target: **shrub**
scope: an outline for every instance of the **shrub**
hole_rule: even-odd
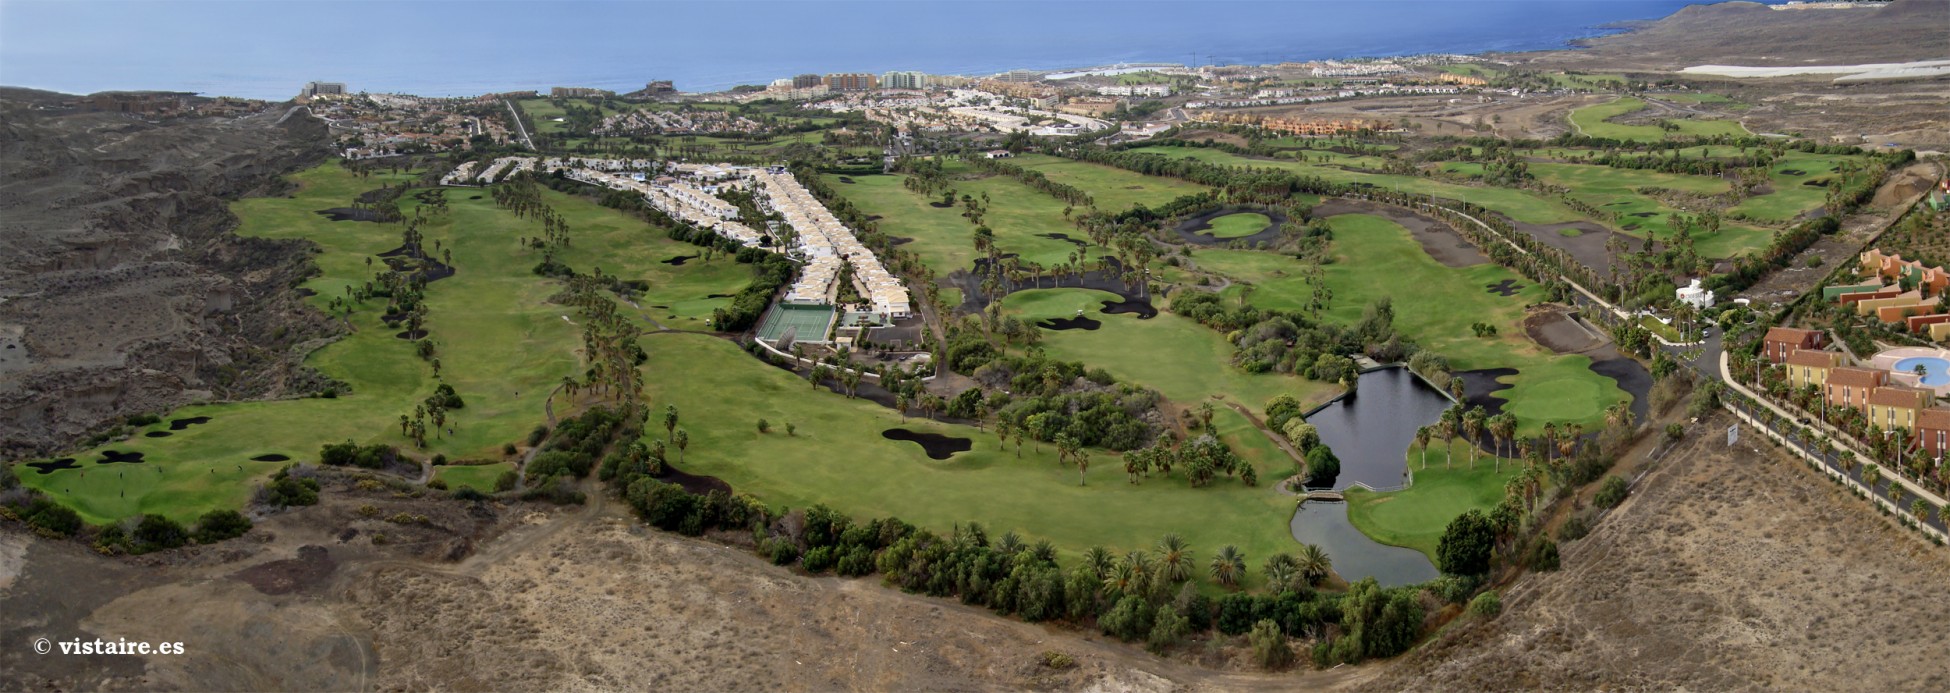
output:
[[[1496,531],[1490,519],[1478,510],[1470,510],[1450,521],[1439,541],[1437,553],[1438,565],[1442,572],[1457,575],[1479,575],[1487,573],[1496,538]]]
[[[494,484],[494,492],[503,492],[511,490],[516,486],[519,480],[518,473],[512,470],[507,470],[498,475]]]
[[[1038,658],[1039,663],[1044,667],[1061,670],[1075,666],[1074,658],[1063,652],[1052,650],[1045,650]]]
[[[1598,507],[1610,509],[1617,506],[1626,498],[1629,492],[1628,485],[1624,479],[1616,475],[1610,475],[1605,478],[1594,498],[1594,502]]]
[[[427,484],[428,488],[436,490],[448,490],[449,486],[446,481],[439,479],[432,479]]]
[[[213,510],[201,516],[196,524],[195,537],[197,542],[205,544],[241,536],[251,529],[253,523],[246,517],[235,510]]]
[[[483,501],[489,498],[487,495],[471,486],[463,486],[453,492],[452,496],[455,500],[466,501]]]
[[[1578,540],[1589,534],[1590,527],[1589,521],[1585,515],[1579,514],[1574,514],[1561,525],[1557,534],[1558,541],[1565,542]]]
[[[21,520],[33,527],[44,532],[59,536],[70,536],[80,530],[83,524],[77,512],[44,497],[36,497],[20,515]]]
[[[1152,630],[1153,608],[1141,597],[1132,594],[1119,600],[1113,608],[1099,617],[1099,626],[1105,634],[1127,641],[1134,640],[1147,635]]]
[[[265,489],[265,503],[276,507],[305,506],[316,504],[318,500],[319,484],[315,479],[294,477],[282,470]]]
[[[770,429],[770,424],[768,420],[760,417],[757,422],[757,429],[760,434],[768,433]]]
[[[1278,669],[1289,665],[1293,659],[1293,654],[1286,641],[1286,635],[1273,620],[1260,620],[1254,624],[1248,638],[1252,648],[1256,662],[1262,667],[1268,669]]]
[[[812,573],[821,573],[834,565],[834,549],[829,546],[822,546],[807,550],[802,563],[805,570]]]
[[[1155,651],[1161,651],[1179,643],[1190,631],[1189,622],[1185,617],[1168,608],[1157,609],[1155,621],[1147,639],[1148,646]]]
[[[1557,543],[1546,537],[1540,537],[1532,544],[1531,549],[1526,559],[1526,563],[1532,570],[1544,572],[1559,570],[1561,560]]]
[[[1683,437],[1684,433],[1684,428],[1682,424],[1674,422],[1667,425],[1664,430],[1666,436],[1669,440],[1676,441]]]
[[[1486,591],[1473,599],[1468,606],[1469,613],[1486,619],[1493,618],[1500,614],[1502,608],[1499,595],[1493,591]]]
[[[180,547],[189,541],[189,532],[179,523],[164,516],[153,514],[144,514],[130,535],[132,554]]]
[[[797,547],[790,541],[782,538],[768,539],[768,546],[765,552],[774,565],[788,565],[795,561],[798,557]]]
[[[1221,633],[1228,635],[1238,635],[1246,633],[1258,618],[1258,600],[1250,595],[1242,593],[1233,593],[1222,597],[1219,602],[1218,628]]]

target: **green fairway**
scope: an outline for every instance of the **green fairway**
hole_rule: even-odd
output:
[[[840,176],[824,176],[828,185],[867,214],[880,217],[875,223],[890,236],[913,239],[901,248],[916,253],[927,266],[944,276],[953,271],[970,269],[977,255],[974,246],[975,226],[962,216],[962,207],[935,208],[940,196],[925,197],[904,187],[902,175],[848,176],[854,183],[839,182]],[[1004,253],[1018,253],[1023,260],[1051,267],[1067,263],[1078,245],[1049,235],[1060,234],[1080,240],[1086,237],[1063,216],[1064,203],[1005,176],[961,177],[952,182],[958,196],[964,194],[979,198],[986,192],[990,200],[984,223],[994,231],[995,245]],[[954,176],[970,176],[967,166],[951,161],[947,170]],[[1090,259],[1102,254],[1100,249],[1091,248]]]
[[[1517,220],[1532,223],[1552,223],[1578,220],[1580,216],[1574,211],[1556,202],[1515,189],[1461,185],[1412,176],[1363,173],[1340,168],[1292,161],[1249,158],[1214,149],[1191,147],[1154,146],[1131,150],[1137,152],[1158,154],[1173,158],[1192,158],[1220,165],[1281,169],[1343,183],[1366,183],[1380,187],[1470,202],[1507,215]]]
[[[1431,444],[1425,469],[1421,449],[1411,447],[1406,457],[1414,481],[1410,488],[1395,492],[1379,493],[1356,487],[1345,491],[1349,521],[1363,533],[1381,543],[1415,549],[1435,560],[1437,545],[1450,520],[1471,509],[1489,511],[1503,500],[1507,481],[1521,475],[1521,463],[1504,460],[1499,475],[1493,458],[1482,452],[1471,470],[1467,441],[1457,441],[1448,452],[1453,455],[1453,464],[1445,465],[1445,452],[1439,439]]]
[[[1613,381],[1590,371],[1587,356],[1556,355],[1529,340],[1520,328],[1525,306],[1545,300],[1541,289],[1506,268],[1489,263],[1463,268],[1451,268],[1432,259],[1404,228],[1388,219],[1362,214],[1329,216],[1336,262],[1324,267],[1333,296],[1326,318],[1346,325],[1358,321],[1366,307],[1383,296],[1391,297],[1398,331],[1448,358],[1453,369],[1516,368],[1520,373],[1499,379],[1514,386],[1501,392],[1524,432],[1540,431],[1544,422],[1601,424],[1603,409],[1628,397]],[[1255,286],[1248,299],[1256,306],[1280,310],[1303,310],[1311,292],[1298,259],[1260,251],[1205,250],[1196,255],[1201,266]],[[1523,287],[1509,298],[1488,291],[1487,286],[1509,280]],[[1471,325],[1480,322],[1497,327],[1497,336],[1476,337]]]
[[[1669,132],[1656,125],[1632,125],[1609,122],[1614,118],[1637,112],[1648,107],[1642,99],[1622,97],[1609,102],[1578,108],[1570,113],[1570,120],[1578,132],[1587,136],[1639,141],[1659,141],[1669,137],[1708,137],[1720,135],[1743,136],[1753,134],[1737,121],[1723,120],[1672,119],[1665,121],[1677,127],[1675,131]]]
[[[1208,191],[1207,187],[1174,178],[1144,175],[1109,166],[1038,154],[1022,154],[1013,159],[1013,163],[1040,172],[1052,181],[1076,187],[1090,194],[1095,207],[1108,212],[1124,211],[1140,204],[1154,208],[1182,196]]]
[[[565,123],[556,119],[565,117],[566,113],[564,109],[555,105],[551,99],[545,98],[522,99],[517,102],[524,113],[528,115],[537,134],[565,132]],[[599,100],[594,100],[575,98],[562,101],[582,107],[598,108],[605,117],[620,112],[613,109],[604,108]]]
[[[1579,164],[1532,163],[1531,172],[1545,182],[1570,188],[1570,196],[1612,214],[1618,219],[1600,219],[1602,223],[1629,235],[1667,241],[1678,233],[1670,221],[1677,210],[1650,196],[1637,191],[1643,187],[1657,187],[1703,194],[1725,193],[1729,183],[1718,178]],[[1736,222],[1723,222],[1720,231],[1709,234],[1695,230],[1693,236],[1696,252],[1707,258],[1727,258],[1763,249],[1772,239],[1772,231]]]
[[[1732,208],[1731,212],[1766,221],[1791,221],[1810,211],[1822,208],[1827,200],[1827,183],[1842,163],[1852,161],[1860,164],[1864,158],[1789,152],[1774,162],[1769,171],[1772,192],[1748,198]]]
[[[186,521],[210,509],[242,507],[257,484],[286,462],[254,462],[249,458],[276,453],[298,461],[315,460],[321,444],[349,440],[408,446],[397,422],[437,385],[430,364],[414,355],[414,345],[380,322],[384,299],[374,299],[350,316],[351,334],[310,354],[306,364],[351,386],[337,397],[196,405],[171,412],[170,418],[208,416],[211,420],[160,438],[138,436],[74,454],[82,468],[43,475],[23,467],[21,477],[98,524],[150,511]],[[432,218],[421,227],[430,251],[437,240],[451,255],[456,275],[427,285],[427,328],[438,347],[443,379],[467,402],[448,419],[454,433],[429,438],[425,454],[442,453],[452,458],[498,459],[502,444],[522,438],[543,417],[543,403],[563,376],[582,372],[579,329],[571,322],[572,308],[548,302],[560,284],[532,273],[541,251],[519,249],[518,238],[541,236],[541,223],[500,210],[481,189],[448,189],[450,213]],[[302,286],[317,293],[306,300],[322,311],[349,286],[369,280],[366,258],[399,246],[402,225],[328,220],[314,210],[347,206],[357,194],[380,186],[381,176],[361,180],[334,163],[293,175],[299,189],[289,197],[249,198],[231,205],[241,221],[238,235],[309,239],[324,251],[313,257],[321,272]],[[598,267],[624,278],[648,277],[653,283],[648,301],[689,299],[693,292],[732,293],[750,281],[748,271],[725,260],[674,267],[659,262],[677,252],[695,252],[619,212],[546,190],[546,198],[574,228],[575,244],[559,257],[583,272]],[[143,453],[145,465],[96,465],[103,450]],[[720,282],[676,278],[694,271],[722,278]],[[408,218],[417,202],[409,195],[400,201]]]
[[[1245,237],[1259,233],[1267,229],[1272,223],[1270,218],[1263,214],[1255,213],[1233,213],[1214,218],[1208,222],[1209,228],[1198,231],[1199,234],[1224,239]]]
[[[1087,485],[1080,485],[1076,468],[1057,464],[1053,447],[1027,443],[1019,460],[1013,451],[1000,450],[993,432],[900,416],[886,407],[808,387],[804,379],[757,361],[730,342],[699,335],[660,334],[644,337],[652,410],[674,403],[691,441],[680,468],[691,473],[715,476],[775,507],[805,508],[820,502],[859,518],[892,516],[944,533],[957,523],[980,522],[994,536],[1014,530],[1030,542],[1047,538],[1070,556],[1096,544],[1120,551],[1152,546],[1165,532],[1181,534],[1202,557],[1224,544],[1237,544],[1253,561],[1295,548],[1288,527],[1293,502],[1270,483],[1291,470],[1291,462],[1262,463],[1258,488],[1222,478],[1205,488],[1191,488],[1182,477],[1152,478],[1130,485],[1116,455],[1092,450]],[[940,461],[928,458],[917,444],[883,438],[880,432],[895,427],[972,439],[973,449]],[[773,425],[770,433],[759,433],[754,423],[763,417]],[[787,421],[796,426],[796,436],[783,431]],[[1233,427],[1221,416],[1214,423]],[[1249,460],[1263,455],[1245,450]]]
[[[497,462],[491,464],[458,466],[450,465],[436,468],[435,478],[447,484],[450,490],[457,490],[462,487],[470,487],[485,493],[492,493],[497,479],[505,472],[512,471],[513,465],[508,462]]]
[[[1003,299],[1005,313],[1032,320],[1082,315],[1101,322],[1099,330],[1046,330],[1041,346],[1053,357],[1103,368],[1119,378],[1151,387],[1187,408],[1212,397],[1224,398],[1257,412],[1277,394],[1288,393],[1307,402],[1324,401],[1339,390],[1338,386],[1288,375],[1245,373],[1231,366],[1232,347],[1219,332],[1167,311],[1144,321],[1131,314],[1103,314],[1100,302],[1119,299],[1112,293],[1083,289],[1047,289],[1016,292]]]

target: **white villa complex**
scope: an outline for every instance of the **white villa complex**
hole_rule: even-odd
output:
[[[855,290],[870,302],[870,311],[886,318],[906,317],[912,312],[909,292],[858,239],[789,173],[774,170],[754,169],[749,173],[757,183],[761,200],[782,215],[797,235],[797,250],[808,263],[786,296],[788,302],[834,304],[836,300],[840,270],[843,264],[851,264]]]
[[[482,167],[468,161],[442,179],[446,185],[488,184],[528,170],[561,171],[566,177],[597,186],[640,194],[653,208],[700,229],[706,229],[748,247],[764,247],[767,235],[739,221],[739,207],[717,196],[719,188],[752,186],[759,203],[783,216],[793,242],[789,252],[805,263],[797,280],[789,287],[780,308],[794,307],[798,312],[821,311],[830,326],[831,307],[838,303],[842,271],[850,265],[852,286],[868,305],[855,309],[872,313],[882,323],[912,315],[910,292],[856,236],[787,171],[770,169],[701,164],[672,164],[647,160],[571,158],[502,157]],[[824,331],[808,323],[799,341],[825,341]]]

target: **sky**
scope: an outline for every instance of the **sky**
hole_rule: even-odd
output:
[[[1233,62],[1413,52],[1549,47],[1610,21],[1661,17],[1687,4],[1684,0],[1406,0],[1314,1],[1219,0],[1170,2],[1102,0],[917,2],[910,1],[526,2],[471,0],[397,2],[192,0],[92,1],[0,0],[0,84],[79,92],[113,89],[172,89],[268,98],[287,98],[308,80],[347,81],[353,88],[438,95],[568,85],[630,89],[653,79],[675,79],[680,89],[714,89],[807,72],[921,70],[950,73],[1074,67],[1126,60]]]

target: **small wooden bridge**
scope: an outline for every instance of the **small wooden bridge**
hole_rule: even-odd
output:
[[[1299,498],[1301,502],[1310,500],[1327,501],[1344,501],[1345,499],[1342,492],[1329,490],[1309,490]]]

